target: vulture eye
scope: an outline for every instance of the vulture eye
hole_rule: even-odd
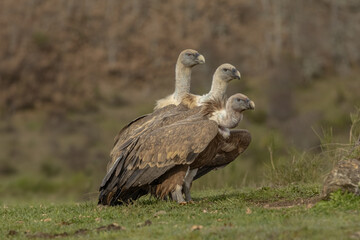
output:
[[[224,72],[228,72],[230,70],[226,68],[223,69]]]
[[[241,99],[240,98],[236,98],[236,101],[239,102],[240,102]]]
[[[186,56],[192,56],[194,54],[188,53],[186,53]]]

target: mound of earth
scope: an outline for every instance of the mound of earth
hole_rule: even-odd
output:
[[[359,159],[341,160],[337,164],[330,173],[325,180],[322,193],[323,199],[329,199],[331,193],[340,190],[344,191],[351,192],[357,195],[360,195],[360,157]]]

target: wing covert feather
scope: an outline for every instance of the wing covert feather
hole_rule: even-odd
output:
[[[230,132],[230,137],[227,139],[223,139],[222,145],[214,158],[209,160],[206,165],[198,169],[197,173],[193,180],[195,180],[201,177],[211,171],[224,167],[233,161],[242,153],[246,150],[249,145],[251,141],[251,136],[250,132],[244,129],[231,129]]]
[[[111,158],[110,162],[108,163],[107,170],[109,170],[126,146],[126,144],[134,139],[140,135],[146,132],[152,131],[165,125],[168,125],[180,120],[182,120],[191,115],[201,110],[196,108],[190,110],[185,106],[181,104],[177,106],[171,105],[165,107],[157,110],[150,114],[144,115],[134,120],[124,127],[115,138],[115,142],[112,150],[110,154]]]
[[[146,166],[155,167],[164,167],[168,165],[189,164],[195,159],[196,155],[204,150],[210,142],[218,133],[218,126],[214,121],[206,120],[192,121],[188,120],[184,120],[165,126],[145,135],[143,138],[139,139],[138,145],[140,146],[135,155],[142,161],[132,167],[144,168]]]

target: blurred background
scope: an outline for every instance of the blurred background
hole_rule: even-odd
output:
[[[247,128],[252,134],[253,140],[247,151],[232,164],[201,179],[194,184],[195,189],[210,188],[260,186],[274,184],[268,172],[282,164],[294,164],[296,154],[311,151],[320,151],[319,143],[324,132],[337,142],[348,143],[351,122],[349,114],[360,106],[360,0],[221,0],[217,1],[197,0],[142,1],[52,0],[1,0],[0,8],[0,199],[61,199],[72,198],[78,200],[95,199],[108,160],[114,137],[125,124],[140,115],[151,112],[156,100],[172,93],[174,88],[174,68],[179,52],[187,48],[197,49],[206,59],[206,64],[194,67],[191,91],[197,95],[209,92],[212,75],[218,65],[227,62],[237,66],[243,79],[229,83],[228,95],[238,92],[244,93],[256,103],[256,111],[246,113],[238,128]],[[304,164],[317,166],[310,157]]]

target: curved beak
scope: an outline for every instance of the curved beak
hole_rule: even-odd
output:
[[[240,80],[241,79],[241,75],[239,71],[234,69],[236,71],[233,71],[234,77],[234,79],[236,79]]]
[[[204,64],[205,63],[205,59],[203,55],[200,54],[197,58],[197,60],[196,61],[200,64]]]
[[[250,100],[248,104],[248,109],[253,110],[255,110],[255,103],[254,102]]]

